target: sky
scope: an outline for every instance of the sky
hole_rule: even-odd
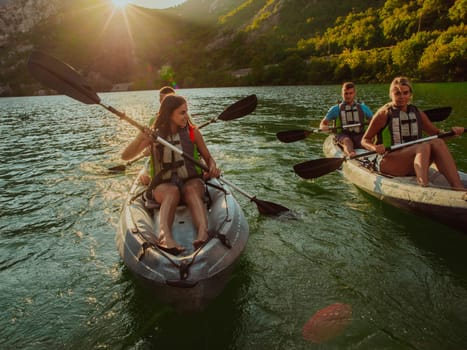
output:
[[[187,0],[130,0],[128,1],[142,7],[153,8],[162,9],[172,7],[180,4],[186,1]]]
[[[180,4],[186,1],[187,0],[128,0],[128,2],[133,3],[137,5],[142,7],[162,9],[172,7]],[[5,4],[12,0],[0,0],[0,6]]]

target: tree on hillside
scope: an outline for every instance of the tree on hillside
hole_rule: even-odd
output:
[[[346,16],[337,18],[334,26],[327,29],[323,35],[314,37],[307,39],[302,39],[298,41],[297,46],[299,50],[308,54],[319,56],[340,53],[345,49],[365,49],[383,45],[383,37],[380,29],[378,13],[375,9],[371,8],[363,12],[351,12]]]
[[[450,27],[447,31],[442,33],[424,52],[419,63],[419,69],[423,78],[427,79],[440,80],[462,79],[466,76],[467,70],[467,38],[465,34],[467,29],[466,25],[462,25]]]
[[[454,5],[450,7],[448,12],[448,16],[453,23],[454,24],[458,24],[465,23],[467,18],[467,0],[459,0],[455,1]]]
[[[419,32],[408,39],[401,41],[395,45],[391,51],[392,59],[395,69],[406,72],[405,74],[413,77],[417,77],[418,63],[428,45],[438,36],[434,33],[426,32]]]
[[[418,23],[417,32],[424,30],[425,31],[430,31],[435,29],[445,29],[450,26],[450,22],[448,14],[449,8],[453,5],[456,0],[417,0],[417,4],[419,8],[417,12]]]
[[[398,0],[387,0],[384,5],[379,11],[382,31],[385,37],[394,43],[401,40],[408,39],[411,35],[417,31],[418,25],[417,12],[418,8],[416,1]]]
[[[301,84],[305,82],[307,74],[307,66],[305,61],[301,57],[294,53],[286,58],[280,65],[281,77],[281,84]]]

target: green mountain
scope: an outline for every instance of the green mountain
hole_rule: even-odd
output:
[[[176,7],[164,10],[152,10],[129,5],[124,11],[113,8],[110,0],[40,0],[33,2],[26,0],[11,0],[9,4],[0,7],[0,79],[0,95],[30,94],[40,88],[27,73],[26,64],[27,58],[33,49],[42,50],[82,70],[92,85],[100,91],[110,90],[115,83],[131,82],[134,89],[153,89],[165,84],[189,87],[273,84],[315,84],[354,80],[358,82],[387,81],[400,74],[408,75],[414,79],[443,81],[465,79],[467,40],[465,22],[467,15],[467,0],[209,0],[189,0]]]

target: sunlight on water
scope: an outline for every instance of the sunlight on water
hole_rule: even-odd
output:
[[[294,216],[274,218],[259,215],[256,205],[239,193],[235,194],[249,222],[251,235],[246,249],[225,291],[202,313],[181,316],[155,301],[133,278],[120,261],[114,239],[123,200],[142,161],[130,166],[125,173],[109,173],[109,168],[122,163],[120,153],[136,134],[137,130],[99,106],[83,105],[64,96],[9,98],[0,98],[0,162],[1,209],[0,270],[2,283],[0,347],[25,349],[146,348],[255,349],[259,348],[308,349],[312,346],[302,335],[303,326],[317,310],[339,303],[352,306],[352,322],[340,333],[319,345],[319,349],[414,349],[466,348],[467,275],[465,270],[467,237],[440,224],[387,206],[357,190],[336,172],[311,181],[303,181],[293,172],[292,165],[309,159],[323,157],[322,146],[325,135],[316,134],[302,141],[288,144],[280,143],[275,135],[278,131],[316,127],[327,110],[340,96],[340,85],[327,86],[249,87],[214,89],[188,89],[178,91],[188,99],[191,116],[198,125],[216,116],[232,103],[250,94],[257,94],[259,103],[255,112],[238,120],[214,123],[202,130],[211,152],[228,180],[260,199],[274,202],[290,208]],[[452,105],[453,113],[441,126],[463,125],[467,84],[416,84],[414,103],[425,109]],[[145,125],[159,107],[156,91],[99,94],[103,101]],[[358,86],[358,96],[374,110],[387,101],[388,84]],[[447,141],[460,167],[467,170],[466,136]]]

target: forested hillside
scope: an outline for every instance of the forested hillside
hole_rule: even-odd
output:
[[[0,79],[0,95],[29,94],[38,88],[28,74],[25,62],[32,49],[40,49],[81,68],[93,85],[100,90],[108,90],[117,82],[132,82],[134,89],[158,88],[162,83],[186,87],[245,85],[312,84],[332,83],[350,79],[359,82],[384,82],[399,74],[405,74],[417,80],[430,81],[465,80],[467,61],[467,34],[465,23],[467,16],[467,0],[209,0],[190,0],[175,8],[164,10],[151,10],[129,5],[124,11],[115,9],[109,0],[68,0],[55,3],[54,14],[38,23],[32,30],[26,32],[18,30],[2,37]],[[26,0],[12,0],[11,2],[33,6],[34,2]],[[4,13],[4,24],[11,18],[11,13]]]

